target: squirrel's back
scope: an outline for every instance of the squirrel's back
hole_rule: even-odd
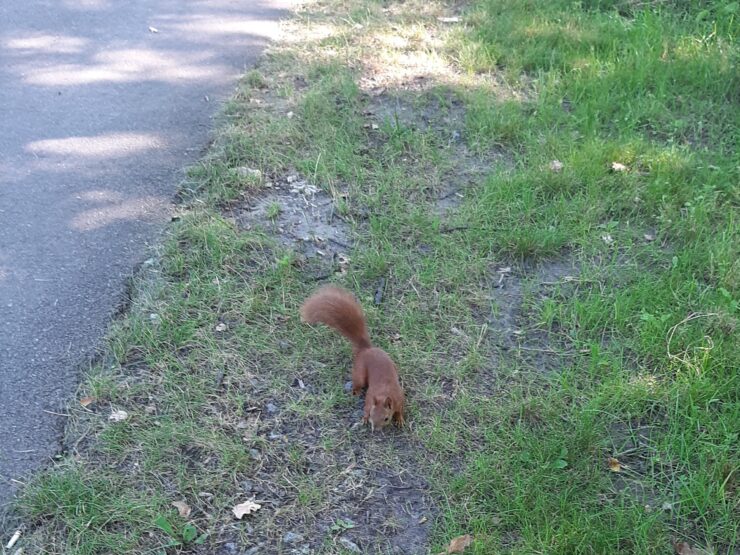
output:
[[[345,290],[334,286],[325,286],[315,293],[304,302],[300,310],[302,319],[309,324],[322,323],[336,330],[349,340],[356,351],[371,347],[370,341],[361,307],[352,294]]]

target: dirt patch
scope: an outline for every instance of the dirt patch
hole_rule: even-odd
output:
[[[612,457],[618,460],[622,468],[622,472],[611,474],[613,489],[616,495],[626,495],[647,510],[671,511],[674,500],[670,488],[659,494],[655,483],[647,483],[643,477],[649,474],[651,465],[664,466],[663,476],[671,476],[674,472],[667,461],[661,461],[651,460],[653,437],[657,429],[655,423],[637,422],[617,422],[610,427],[609,433],[612,443],[612,447],[605,457]],[[658,420],[663,419],[662,415],[655,415]]]
[[[432,188],[431,193],[435,199],[434,212],[442,216],[462,203],[467,188],[476,186],[497,167],[513,167],[511,155],[502,149],[493,148],[485,152],[473,152],[466,143],[466,104],[456,91],[447,87],[437,87],[428,77],[420,76],[409,82],[404,89],[390,92],[383,88],[371,89],[365,96],[366,107],[362,114],[367,118],[366,128],[378,134],[374,142],[376,147],[382,147],[383,133],[402,133],[407,130],[429,134],[441,149],[449,151],[450,167],[442,168],[438,186]]]
[[[494,352],[494,369],[511,362],[512,356],[519,365],[542,372],[559,370],[568,358],[567,347],[553,337],[553,329],[545,329],[527,309],[536,300],[539,305],[547,297],[569,295],[574,293],[578,284],[578,268],[570,257],[538,263],[515,266],[500,265],[493,269],[493,281],[490,299],[493,305],[493,312],[487,320]]]
[[[241,230],[261,229],[278,240],[280,244],[291,249],[307,259],[314,260],[319,267],[331,268],[345,264],[352,246],[350,223],[339,214],[337,203],[333,197],[309,183],[297,174],[289,174],[284,177],[269,184],[261,195],[256,195],[234,209],[231,213]]]
[[[255,462],[255,468],[245,475],[237,476],[242,497],[256,499],[264,508],[249,521],[224,527],[220,535],[221,553],[275,553],[288,554],[393,553],[413,555],[427,553],[428,537],[437,512],[431,500],[426,482],[419,476],[413,465],[418,447],[406,430],[390,429],[374,434],[358,423],[362,413],[362,399],[348,396],[349,402],[333,408],[330,419],[309,416],[315,403],[321,403],[327,392],[319,385],[296,378],[288,389],[256,387],[251,396],[250,405],[254,410],[235,423],[233,432],[241,434]],[[299,415],[295,407],[301,405],[309,415]]]

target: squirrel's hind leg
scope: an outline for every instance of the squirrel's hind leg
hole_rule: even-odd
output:
[[[352,377],[352,394],[356,396],[361,394],[362,390],[367,387],[367,370],[365,366],[358,361],[353,364]]]

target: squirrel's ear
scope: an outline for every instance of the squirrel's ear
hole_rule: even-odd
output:
[[[392,400],[390,397],[386,397],[384,403],[384,407],[387,408],[392,408]]]

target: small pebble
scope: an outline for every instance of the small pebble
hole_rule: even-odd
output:
[[[250,449],[250,453],[251,457],[255,460],[257,460],[261,459],[261,454],[259,450],[255,449]]]
[[[266,406],[267,412],[270,414],[274,414],[278,411],[278,407],[276,405],[272,403],[268,403]]]

